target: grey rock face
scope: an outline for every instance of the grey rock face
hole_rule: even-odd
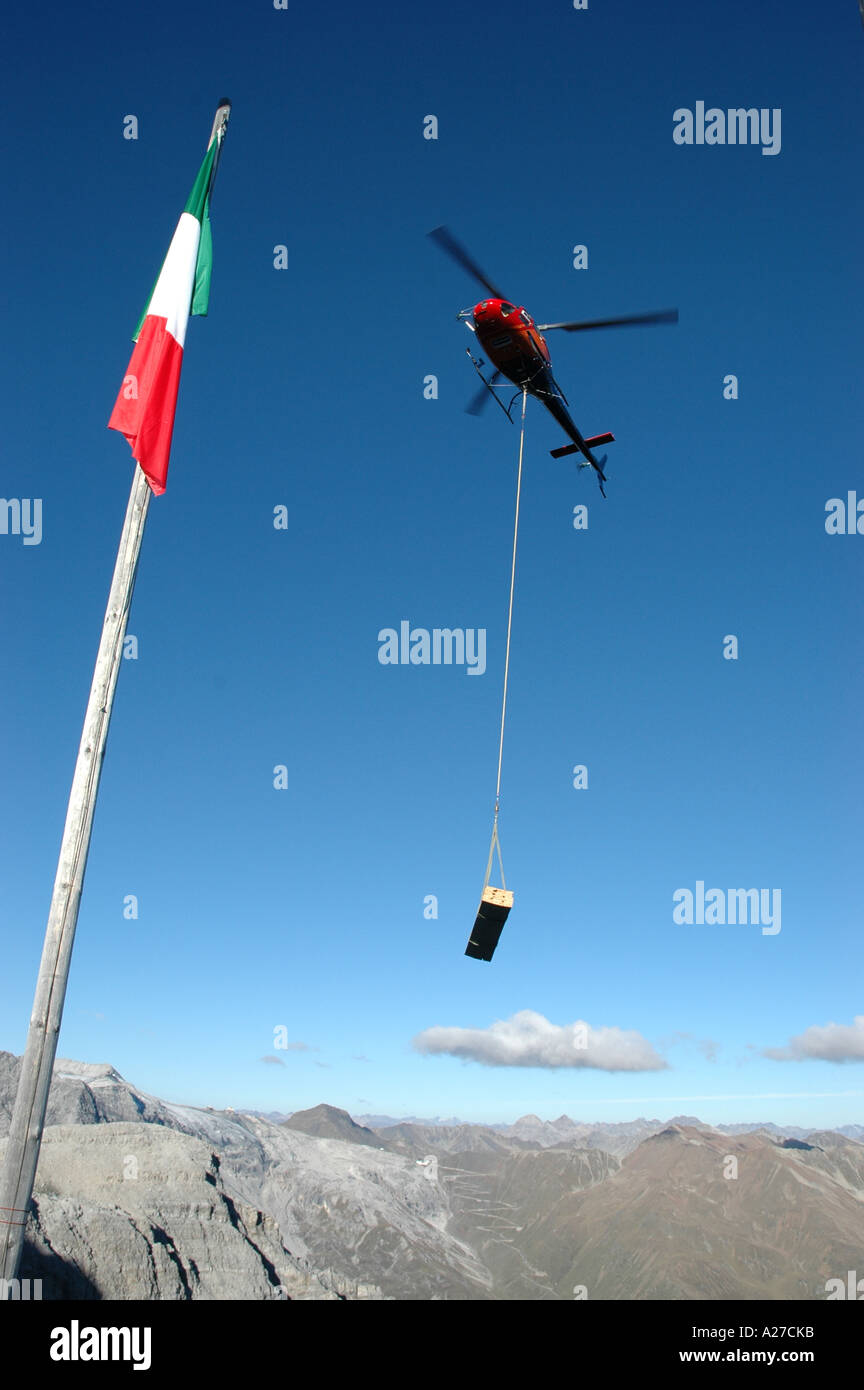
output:
[[[43,1279],[43,1298],[156,1299],[337,1299],[339,1294],[285,1248],[277,1223],[269,1215],[230,1198],[221,1178],[219,1157],[202,1141],[151,1124],[122,1122],[105,1126],[57,1125],[44,1132],[36,1190],[36,1212],[29,1224],[22,1277]]]
[[[55,1064],[45,1125],[84,1124],[125,1121],[141,1121],[154,1124],[171,1124],[170,1108],[162,1102],[135,1089],[109,1064],[90,1064],[58,1059]],[[0,1052],[0,1138],[8,1134],[20,1068],[20,1059],[5,1052]]]
[[[249,1117],[248,1125],[267,1157],[267,1168],[257,1175],[235,1159],[231,1180],[254,1185],[263,1208],[274,1214],[293,1251],[303,1251],[316,1266],[343,1270],[348,1278],[376,1283],[387,1297],[409,1300],[455,1299],[468,1300],[491,1297],[492,1279],[481,1259],[449,1229],[452,1213],[448,1191],[437,1179],[436,1166],[362,1145],[318,1138]]]
[[[262,1258],[275,1268],[290,1297],[471,1299],[491,1297],[491,1275],[468,1247],[446,1230],[451,1214],[447,1191],[436,1181],[434,1168],[372,1146],[361,1129],[362,1144],[312,1136],[256,1117],[171,1104],[136,1091],[111,1068],[63,1061],[57,1063],[52,1091],[53,1116],[76,1115],[78,1124],[47,1128],[36,1184],[44,1239],[33,1238],[46,1259],[51,1250],[84,1271],[102,1297],[261,1297],[275,1285]],[[212,1178],[217,1175],[221,1202],[203,1224],[215,1244],[211,1256],[202,1253],[192,1227],[183,1232],[184,1211],[199,1203],[202,1189],[213,1204]],[[239,1234],[272,1222],[274,1250],[262,1245],[260,1264],[219,1222],[234,1211],[246,1211]],[[130,1224],[146,1217],[158,1234],[146,1234],[159,1277],[155,1283],[134,1266],[143,1265]],[[65,1186],[51,1160],[51,1144],[62,1134],[68,1160]],[[8,1124],[18,1069],[6,1062],[4,1100]],[[186,1138],[200,1145],[195,1176],[181,1161],[187,1151],[175,1145]],[[309,1287],[297,1294],[283,1258],[289,1250]],[[189,1291],[172,1259],[163,1258],[171,1243],[194,1263],[181,1258]],[[122,1176],[121,1156],[139,1163],[137,1185]],[[94,1159],[89,1187],[78,1154],[79,1146]],[[90,1252],[81,1246],[85,1227],[99,1236]],[[125,1136],[129,1111],[145,1119],[131,1126],[136,1142]],[[68,1202],[81,1205],[76,1226]],[[127,1219],[103,1215],[117,1206]],[[139,1293],[121,1293],[128,1278]],[[233,1248],[230,1257],[222,1250],[225,1236]],[[123,1139],[128,1147],[121,1155],[115,1146]]]
[[[57,1063],[23,1277],[42,1278],[45,1298],[228,1299],[568,1300],[582,1287],[592,1299],[824,1299],[826,1281],[857,1267],[864,1242],[864,1147],[855,1137],[769,1125],[713,1128],[687,1117],[596,1125],[526,1116],[513,1127],[402,1123],[375,1134],[332,1106],[319,1106],[278,1125],[259,1115],[172,1104],[139,1092],[108,1065]],[[7,1130],[19,1063],[0,1053],[0,1128]]]

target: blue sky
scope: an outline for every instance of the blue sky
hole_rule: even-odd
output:
[[[76,941],[59,1054],[113,1064],[144,1089],[187,1102],[293,1110],[325,1100],[358,1113],[607,1119],[694,1112],[709,1121],[863,1122],[864,1078],[860,1059],[861,959],[861,536],[825,534],[827,499],[864,491],[860,419],[863,34],[854,2],[669,5],[500,4],[276,9],[260,4],[121,7],[51,5],[11,16],[3,93],[7,193],[4,498],[42,498],[42,543],[0,533],[3,730],[1,1048],[22,1051],[78,739],[131,475],[128,446],[105,426],[131,350],[130,337],[192,182],[220,96],[234,101],[213,207],[215,258],[209,318],[190,321],[167,493],[152,503],[129,628],[140,648],[121,670]],[[571,459],[551,460],[561,432],[529,401],[501,822],[505,867],[516,902],[492,964],[465,959],[491,834],[518,434],[492,405],[481,420],[462,412],[476,382],[456,314],[480,292],[425,236],[443,222],[540,322],[679,306],[678,327],[549,337],[555,372],[584,434],[610,429],[608,502]],[[500,1066],[415,1050],[411,1040],[432,1028],[480,1031],[460,1042],[481,1056],[489,1027],[523,1012],[632,1033],[665,1067],[625,1072],[594,1067]],[[410,623],[487,631],[487,668],[381,665],[378,632]],[[782,149],[675,144],[672,112],[697,105],[782,110]],[[782,928],[674,923],[673,893],[709,887],[781,889]],[[588,766],[588,789],[573,789],[574,765]],[[738,376],[738,400],[723,400],[726,374]],[[571,524],[578,503],[589,505],[587,531]],[[738,636],[738,660],[723,659],[725,635]],[[574,270],[572,247],[585,244],[589,268]],[[426,115],[438,116],[438,140],[422,138]],[[138,116],[138,139],[122,138],[126,115]]]

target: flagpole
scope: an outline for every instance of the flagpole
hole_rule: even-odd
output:
[[[0,1181],[0,1280],[16,1280],[37,1167],[61,1021],[101,771],[152,486],[140,464],[136,464],[106,611],[67,810],[35,997]],[[150,431],[143,446],[138,437],[142,423],[140,412],[129,427],[113,415],[108,427],[122,430],[133,447],[133,455],[152,470],[154,449],[161,450],[162,492],[171,436],[162,430]],[[197,217],[207,218],[214,177],[232,104],[225,98],[219,103],[207,149],[218,141]],[[192,313],[207,313],[206,290],[202,307],[192,304]],[[156,400],[156,412],[163,411],[167,397]],[[173,382],[175,402],[178,377]]]
[[[115,566],[71,789],[30,1024],[9,1135],[0,1189],[0,1278],[16,1279],[38,1159],[66,990],[100,776],[151,490],[140,466],[136,466]]]

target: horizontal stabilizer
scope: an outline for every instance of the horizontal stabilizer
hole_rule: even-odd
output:
[[[585,443],[589,449],[608,443],[614,442],[614,435],[608,432],[586,439]],[[550,451],[552,458],[558,458],[575,453],[580,453],[581,449],[579,445],[573,443]]]
[[[491,960],[513,903],[513,892],[488,886],[484,891],[465,954],[473,958],[487,961]]]

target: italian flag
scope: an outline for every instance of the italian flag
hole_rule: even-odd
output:
[[[165,489],[188,315],[207,315],[212,263],[212,242],[210,226],[210,196],[230,104],[223,102],[217,115],[211,140],[154,287],[134,336],[135,346],[107,427],[123,432],[155,495],[163,494]]]

